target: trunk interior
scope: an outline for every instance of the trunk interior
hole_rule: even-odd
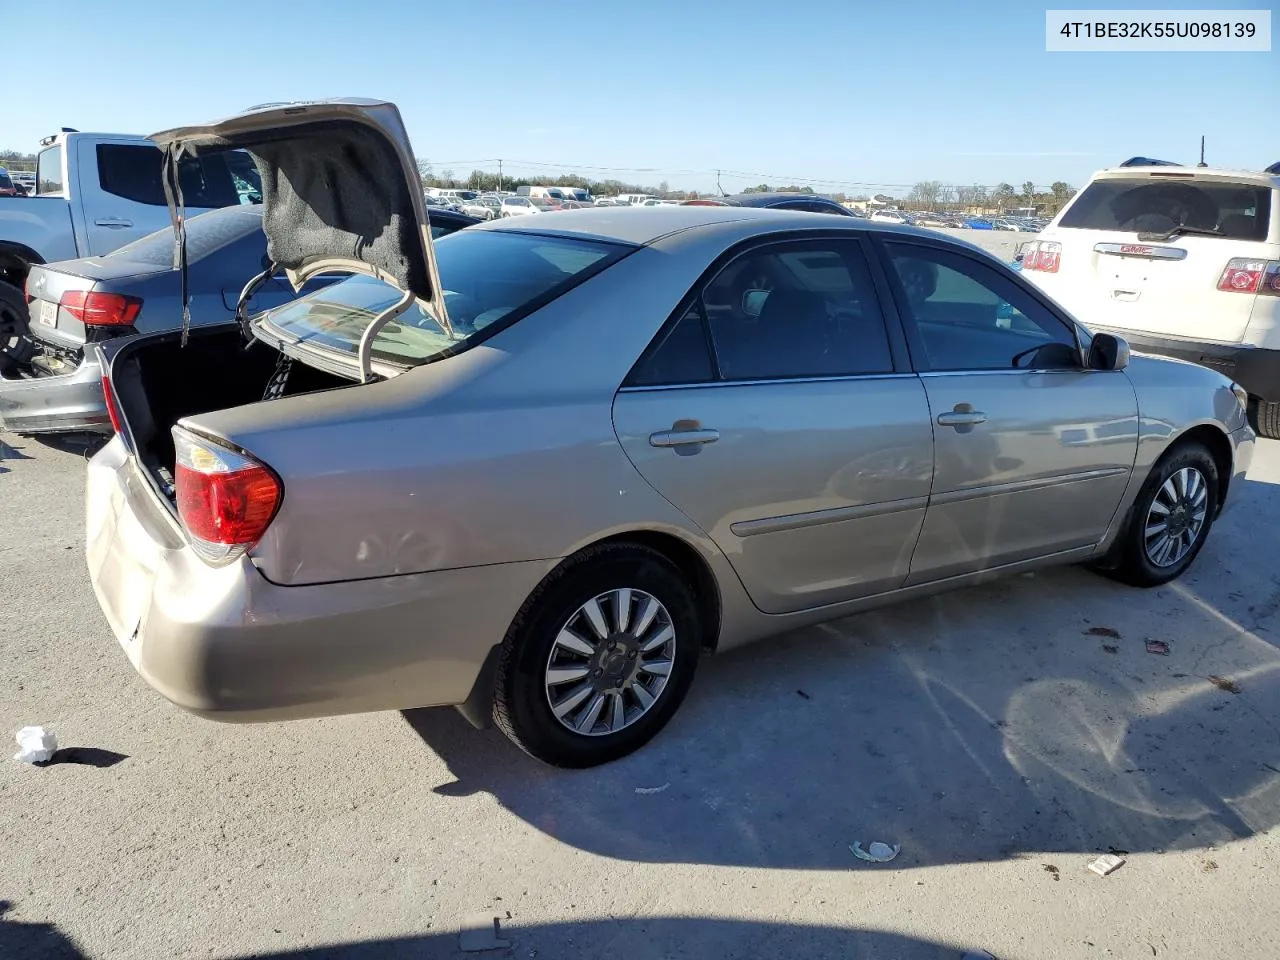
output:
[[[132,435],[136,456],[149,475],[159,482],[162,492],[172,502],[175,452],[170,428],[183,417],[264,401],[264,394],[282,354],[258,340],[247,346],[237,325],[224,325],[191,331],[187,345],[182,347],[179,332],[144,338],[122,348],[111,363],[111,379],[121,415]],[[293,361],[281,397],[354,385],[353,381]]]

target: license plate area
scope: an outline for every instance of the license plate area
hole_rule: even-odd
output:
[[[37,316],[38,323],[47,327],[56,327],[57,323],[58,305],[59,304],[47,301],[38,301],[39,305]]]

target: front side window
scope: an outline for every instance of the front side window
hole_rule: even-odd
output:
[[[167,206],[162,177],[162,153],[158,148],[142,145],[103,143],[96,146],[100,187],[108,194],[139,203],[156,206]],[[179,182],[182,189],[184,205],[188,208],[217,208],[242,204],[244,192],[256,186],[260,195],[256,166],[237,162],[235,176],[225,154],[214,153],[199,157],[185,157],[179,163]],[[238,181],[245,186],[237,187]]]
[[[1123,178],[1094,180],[1064,213],[1059,223],[1059,227],[1109,231],[1165,234],[1183,227],[1205,235],[1244,241],[1265,241],[1270,220],[1271,190],[1264,185],[1195,179],[1147,178],[1138,180]]]
[[[937,371],[1073,368],[1079,366],[1074,332],[1018,285],[992,267],[956,253],[922,245],[887,243],[902,312],[918,333],[926,357],[917,359],[917,367]]]
[[[823,240],[774,245],[743,254],[722,269],[694,295],[692,304],[661,342],[650,348],[629,381],[635,385],[694,383],[715,379],[728,381],[769,380],[890,373],[893,366],[885,325],[859,243],[853,241]]]
[[[434,248],[453,333],[449,333],[420,302],[386,326],[374,338],[372,356],[392,362],[414,366],[457,353],[485,339],[487,327],[507,323],[547,303],[635,249],[626,245],[519,233],[458,231],[442,239]],[[364,275],[355,275],[263,315],[265,322],[304,343],[356,357],[363,332],[378,315],[396,303],[402,295],[394,287]]]
[[[36,191],[37,195],[54,195],[61,194],[64,190],[62,166],[63,154],[63,148],[60,144],[48,148],[40,152],[37,159],[37,187]]]

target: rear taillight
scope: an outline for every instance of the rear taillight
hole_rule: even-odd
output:
[[[142,307],[141,299],[112,293],[76,291],[68,291],[62,295],[58,305],[69,312],[72,316],[89,326],[132,326]]]
[[[1052,241],[1035,241],[1030,245],[1025,253],[1021,262],[1023,271],[1037,271],[1054,273],[1058,272],[1061,260],[1061,243]]]
[[[1216,285],[1219,291],[1280,296],[1280,261],[1268,261],[1252,258],[1232,258],[1227,264]]]
[[[101,379],[101,384],[107,410],[112,428],[116,434],[122,434],[122,420],[109,374],[104,374]]]
[[[175,485],[178,514],[196,552],[210,563],[226,563],[239,557],[262,537],[274,517],[282,498],[282,485],[275,473],[254,458],[193,434],[179,427],[172,429],[176,455]]]

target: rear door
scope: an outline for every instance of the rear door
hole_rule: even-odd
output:
[[[81,255],[99,256],[169,225],[171,221],[163,189],[160,148],[130,140],[114,140],[98,138],[81,138],[76,141],[79,200],[84,215],[88,250]],[[212,155],[205,157],[184,159],[180,176],[188,216],[248,201],[240,191],[224,156]]]
[[[935,467],[931,497],[908,583],[919,583],[963,574],[1098,543],[1115,514],[1136,456],[1138,426],[1136,393],[1124,372],[1083,370],[1073,327],[994,262],[947,247],[914,240],[882,244],[916,365],[920,371],[934,423]]]
[[[1276,245],[1267,243],[1273,191],[1265,184],[1163,170],[1138,175],[1096,178],[1063,213],[1057,224],[1043,234],[1042,239],[1061,243],[1056,272],[1028,271],[1028,276],[1089,325],[1209,342],[1239,343],[1244,336],[1255,297],[1217,288],[1231,258],[1276,259]],[[1187,233],[1159,239],[1180,226],[1221,235],[1209,236]]]
[[[615,398],[614,424],[623,447],[644,478],[720,545],[758,607],[769,613],[782,613],[878,593],[898,586],[906,577],[924,514],[932,475],[933,438],[921,379],[910,373],[900,328],[885,324],[861,240],[846,238],[767,243],[738,253],[693,290]]]

